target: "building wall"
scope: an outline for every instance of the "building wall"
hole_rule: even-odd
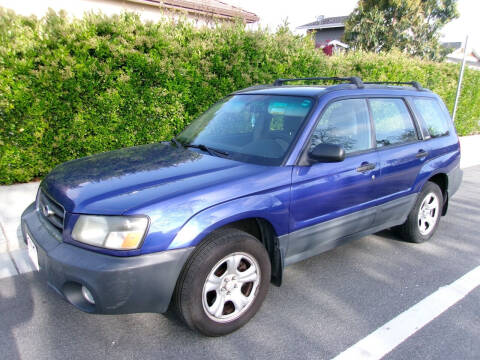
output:
[[[180,13],[158,8],[153,6],[127,1],[115,0],[0,0],[0,6],[15,11],[16,13],[28,16],[33,15],[40,17],[44,16],[47,11],[50,8],[56,11],[65,10],[69,16],[80,18],[87,12],[101,12],[107,15],[119,14],[126,11],[138,13],[143,21],[158,21],[162,19],[174,17],[175,19],[183,15]],[[199,16],[194,16],[184,13],[188,19],[200,24],[208,24],[216,19]]]
[[[317,47],[326,45],[329,41],[335,40],[342,41],[342,39],[344,32],[344,28],[328,28],[326,29],[316,30],[315,37],[315,42]]]
[[[466,61],[466,66],[472,69],[476,70],[480,70],[480,61],[473,62],[469,61]],[[462,63],[462,59],[451,59],[447,58],[446,61],[446,62],[453,63],[461,64]]]

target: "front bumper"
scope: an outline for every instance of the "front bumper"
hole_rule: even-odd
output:
[[[40,272],[46,276],[48,284],[68,301],[78,308],[86,312],[108,314],[152,312],[165,312],[168,308],[179,274],[189,255],[193,252],[193,247],[131,257],[118,257],[106,255],[83,249],[60,241],[54,237],[35,208],[35,204],[31,204],[22,215],[21,227],[24,238],[28,235],[37,247]],[[91,304],[81,295],[81,286],[86,286],[94,296],[95,304]]]

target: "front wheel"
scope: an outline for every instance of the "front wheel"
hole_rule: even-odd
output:
[[[434,235],[439,223],[443,206],[443,197],[442,192],[438,185],[432,182],[427,182],[420,193],[415,204],[408,217],[405,223],[399,227],[400,233],[404,240],[416,243],[421,243],[427,241]]]
[[[174,299],[177,311],[190,328],[195,329],[208,336],[218,336],[227,334],[238,329],[251,319],[259,309],[267,293],[270,280],[271,268],[270,261],[266,249],[256,238],[245,232],[235,229],[226,229],[211,234],[196,250],[185,266],[178,281]]]

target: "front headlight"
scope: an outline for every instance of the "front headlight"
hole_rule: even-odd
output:
[[[80,215],[74,227],[72,234],[72,238],[77,241],[99,247],[118,250],[129,250],[138,248],[145,234],[148,224],[148,218],[137,216],[107,216],[85,215]]]

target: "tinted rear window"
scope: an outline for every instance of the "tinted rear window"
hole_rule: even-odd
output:
[[[447,135],[449,132],[449,128],[448,124],[449,118],[445,113],[440,107],[438,102],[436,99],[426,98],[414,98],[413,102],[416,109],[419,114],[423,120],[426,126],[431,137],[437,137]]]
[[[377,99],[369,99],[373,118],[375,125],[377,147],[379,147],[411,142],[417,140],[417,134],[410,114],[403,100],[395,98],[379,98]]]

